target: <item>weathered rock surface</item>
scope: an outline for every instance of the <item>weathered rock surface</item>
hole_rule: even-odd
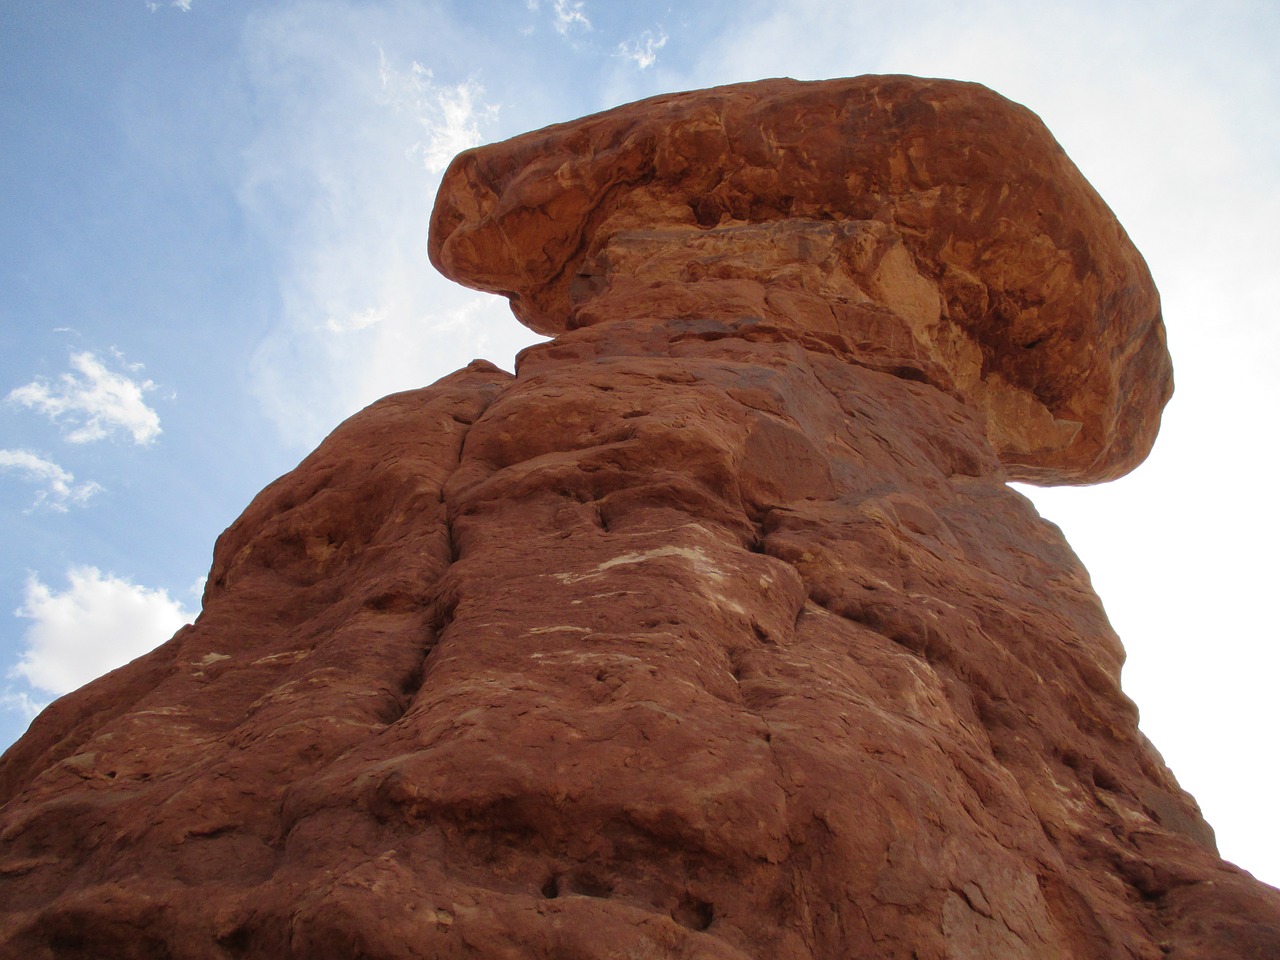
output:
[[[392,396],[353,416],[298,468],[266,489],[218,542],[201,618],[160,649],[53,704],[0,762],[0,951],[10,957],[605,958],[1266,958],[1280,955],[1280,894],[1218,858],[1208,826],[1142,734],[1118,683],[1123,651],[1070,548],[1005,481],[1011,475],[1080,480],[1131,467],[1148,447],[1169,385],[1154,289],[1115,221],[1027,112],[971,85],[890,77],[805,85],[778,81],[665,98],[462,155],[446,177],[433,229],[432,257],[459,281],[511,291],[523,318],[560,336],[523,354],[515,377],[479,361],[426,389]],[[876,104],[881,127],[851,126],[854,144],[908,142],[902,183],[967,183],[995,206],[984,221],[954,198],[928,207],[871,160],[819,158],[807,130],[833,144],[846,105]],[[1034,128],[1012,150],[1023,164],[1008,195],[1040,192],[1042,224],[1066,217],[1070,270],[1032,274],[1028,218],[1000,212],[995,140]],[[841,182],[878,198],[867,215],[798,178],[788,208],[776,193],[796,169],[823,183],[843,163]],[[1033,393],[1055,423],[1076,417],[1073,437],[1052,447],[1030,404]],[[994,291],[1036,290],[1036,316],[999,312]],[[618,179],[649,154],[688,172]],[[962,259],[978,299],[955,307]],[[745,136],[783,122],[791,109],[793,136]],[[965,367],[966,341],[982,354],[981,375]],[[979,225],[1022,237],[990,240]]]
[[[703,317],[719,302],[721,316],[762,316],[781,325],[877,344],[936,363],[987,418],[987,432],[1012,478],[1037,483],[1092,483],[1124,474],[1147,455],[1173,386],[1158,298],[1145,264],[1116,219],[1033,113],[975,84],[902,77],[868,77],[819,83],[777,80],[660,97],[513,139],[498,149],[469,150],[453,163],[433,215],[433,261],[447,275],[474,287],[508,295],[519,319],[546,335],[632,314]],[[619,258],[643,261],[659,246],[670,252],[659,270],[619,269]],[[771,243],[742,239],[746,225],[770,225]]]

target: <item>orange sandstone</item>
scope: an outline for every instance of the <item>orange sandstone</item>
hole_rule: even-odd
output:
[[[0,762],[0,942],[7,955],[36,957],[597,958],[1259,958],[1280,955],[1280,894],[1218,858],[1210,829],[1137,727],[1137,711],[1118,686],[1123,651],[1070,548],[1005,481],[1089,482],[1129,470],[1149,449],[1171,382],[1154,286],[1117,222],[1030,113],[973,84],[876,77],[811,84],[771,81],[655,99],[460,155],[446,175],[432,226],[431,257],[453,279],[509,295],[520,318],[557,338],[525,351],[514,377],[480,361],[430,387],[386,398],[348,420],[294,471],[265,489],[218,542],[201,618],[156,651],[53,704]]]

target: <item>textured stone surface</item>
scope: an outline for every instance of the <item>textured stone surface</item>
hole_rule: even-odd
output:
[[[1261,958],[1280,955],[1280,894],[1217,858],[1211,831],[1142,734],[1118,680],[1123,653],[1082,568],[1056,530],[1006,485],[1011,454],[992,440],[992,406],[912,324],[929,274],[893,222],[803,216],[694,226],[664,216],[657,192],[654,227],[597,232],[576,301],[564,286],[560,337],[525,352],[514,377],[480,361],[426,389],[388,397],[347,421],[294,471],[266,489],[218,542],[200,620],[153,653],[53,704],[0,762],[0,954],[25,957],[606,958]],[[505,167],[523,183],[511,153],[554,158],[518,140],[459,158],[438,208],[477,216],[451,228],[485,233],[466,170]],[[901,80],[838,81],[830,89],[889,83],[896,96],[996,103],[978,87]],[[1142,450],[1156,413],[1143,407],[1116,413],[1108,449]],[[551,190],[519,230],[508,222],[504,242],[541,248]],[[539,135],[600,154],[599,118]],[[773,82],[732,93],[762,109],[794,88]],[[1159,323],[1123,315],[1098,335],[1146,337]],[[478,281],[441,250],[452,236],[437,217],[432,254],[462,280]],[[1147,348],[1115,342],[1099,351],[1133,358]],[[727,93],[702,94],[711,112]]]
[[[653,309],[703,316],[719,302],[722,316],[764,316],[777,323],[883,344],[888,326],[895,349],[928,355],[988,417],[988,433],[1013,478],[1036,483],[1089,483],[1120,476],[1146,457],[1173,386],[1158,298],[1145,264],[1113,215],[1034,114],[978,85],[903,77],[867,77],[816,83],[776,80],[656,98],[462,154],[449,169],[433,218],[432,259],[445,274],[477,288],[507,294],[521,321],[546,334]],[[634,271],[616,261],[641,258],[674,238],[690,246],[683,270]],[[747,225],[768,225],[785,252],[743,238]],[[762,260],[804,261],[805,269],[761,272]]]

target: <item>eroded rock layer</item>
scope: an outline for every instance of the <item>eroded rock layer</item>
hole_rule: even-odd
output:
[[[615,231],[600,248],[574,324],[522,355],[515,377],[480,361],[426,389],[388,397],[347,421],[294,471],[264,490],[219,541],[200,619],[153,653],[54,703],[0,762],[0,950],[7,956],[181,958],[894,958],[1260,958],[1280,955],[1280,894],[1218,858],[1208,826],[1141,733],[1118,681],[1123,652],[1080,565],[1055,528],[1010,488],[985,405],[911,329],[904,291],[929,272],[883,221],[827,222],[809,219]],[[844,286],[855,332],[820,313],[822,282]],[[720,266],[738,286],[700,283]],[[724,308],[733,295],[768,309]]]
[[[814,83],[773,80],[655,98],[461,154],[450,167],[433,215],[431,257],[443,273],[463,283],[509,296],[519,319],[546,335],[633,313],[644,316],[659,302],[665,316],[763,316],[776,323],[880,345],[925,354],[986,417],[988,434],[1012,478],[1035,483],[1088,483],[1115,478],[1142,461],[1153,442],[1172,381],[1158,297],[1145,263],[1109,209],[1033,113],[974,83],[874,76]],[[636,272],[633,263],[650,255],[657,242],[670,252],[662,269]],[[782,249],[748,238],[765,226]],[[701,249],[681,255],[672,238]]]

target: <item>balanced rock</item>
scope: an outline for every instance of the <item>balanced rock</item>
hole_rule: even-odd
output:
[[[986,413],[987,432],[1011,479],[1040,483],[1090,483],[1121,476],[1147,456],[1173,385],[1158,298],[1145,263],[1107,207],[1033,113],[975,84],[882,77],[823,83],[772,81],[657,98],[462,154],[449,170],[433,216],[432,260],[446,275],[477,288],[508,295],[521,321],[548,336],[605,320],[652,315],[659,303],[663,317],[754,316],[791,328],[840,336],[864,348],[882,348],[941,368],[972,406]]]
[[[432,225],[430,256],[454,280],[507,294],[521,319],[556,338],[522,353],[515,377],[479,361],[425,389],[387,397],[348,420],[294,471],[269,486],[219,540],[200,618],[159,649],[51,705],[0,762],[0,951],[10,957],[603,958],[1208,958],[1280,956],[1280,893],[1217,857],[1212,832],[1146,739],[1118,682],[1123,651],[1069,546],[1005,481],[1086,482],[1122,474],[1146,455],[1171,386],[1156,292],[1141,258],[1107,209],[1032,114],[971,83],[873,77],[817,83],[768,81],[650,100],[460,155],[445,176]]]

